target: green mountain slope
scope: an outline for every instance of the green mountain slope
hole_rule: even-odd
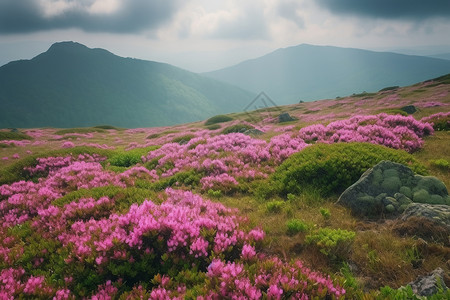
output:
[[[0,127],[70,127],[108,124],[124,127],[142,127],[170,125],[201,120],[216,114],[240,111],[255,95],[236,87],[219,82],[213,79],[177,68],[167,64],[119,57],[103,49],[92,49],[74,42],[55,43],[47,52],[41,54],[30,60],[15,61],[0,67]]]
[[[204,74],[211,77],[240,87],[247,90],[255,92],[265,91],[277,104],[284,104],[297,103],[300,99],[305,101],[343,96],[364,91],[370,92],[377,91],[387,86],[404,86],[446,74],[450,72],[450,61],[427,57],[403,55],[394,53],[380,52],[324,46],[315,46],[303,44],[301,45],[277,50],[260,58],[246,61],[234,66]]]

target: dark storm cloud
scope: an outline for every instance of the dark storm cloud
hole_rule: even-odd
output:
[[[450,17],[450,0],[384,0],[316,0],[319,5],[326,8],[332,12],[345,15],[357,15],[374,18],[395,19],[399,19],[422,20],[437,17]]]
[[[118,11],[108,14],[95,14],[89,13],[83,5],[83,1],[79,1],[71,0],[79,3],[79,6],[65,11],[63,13],[52,16],[45,16],[43,11],[36,0],[0,0],[0,33],[28,33],[43,30],[77,28],[89,32],[106,32],[123,33],[139,31],[145,29],[154,29],[159,25],[170,19],[177,10],[182,1],[178,0],[122,0],[122,5]]]

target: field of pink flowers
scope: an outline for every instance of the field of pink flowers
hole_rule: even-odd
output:
[[[253,223],[239,210],[210,199],[214,193],[234,196],[251,195],[251,183],[265,181],[282,162],[295,153],[316,143],[365,142],[414,153],[424,147],[426,137],[434,135],[434,124],[449,122],[448,96],[439,90],[440,95],[418,102],[417,106],[428,112],[424,118],[383,113],[365,114],[363,108],[369,100],[333,100],[311,103],[306,114],[291,113],[301,120],[281,126],[269,118],[262,124],[255,124],[238,118],[215,129],[207,129],[199,123],[163,128],[147,128],[122,130],[108,129],[85,133],[76,132],[59,134],[56,129],[30,129],[22,131],[31,139],[19,140],[1,140],[0,184],[0,299],[32,298],[51,299],[87,298],[92,299],[179,299],[187,298],[208,299],[300,299],[325,298],[334,299],[352,297],[346,289],[347,284],[340,276],[313,270],[299,259],[288,260],[264,251],[268,241],[262,226]],[[265,135],[259,136],[239,132],[224,134],[222,129],[236,124],[246,124],[263,131]],[[379,108],[394,103],[396,95],[383,95],[376,100]],[[351,102],[359,113],[347,115],[336,109]],[[326,112],[333,106],[337,113]]]

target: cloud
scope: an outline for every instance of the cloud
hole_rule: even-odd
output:
[[[171,19],[184,1],[178,0],[19,0],[1,0],[0,5],[0,33],[12,34],[17,33],[27,33],[45,30],[77,28],[87,32],[99,32],[126,33],[158,28],[163,23]]]
[[[277,6],[277,11],[279,15],[280,16],[293,22],[300,28],[304,28],[305,24],[303,18],[297,13],[300,9],[300,3],[301,2],[289,0],[291,1],[281,1]]]
[[[421,21],[427,19],[438,17],[446,17],[450,16],[450,0],[435,0],[431,1],[419,0],[339,0],[317,0],[317,3],[321,6],[327,9],[333,13],[344,15],[353,15],[372,18],[413,20]]]

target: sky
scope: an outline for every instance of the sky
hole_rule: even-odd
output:
[[[92,48],[104,48],[120,56],[164,62],[196,72],[211,71],[232,65],[244,60],[258,57],[280,48],[302,44],[327,45],[423,55],[450,53],[450,0],[223,0],[0,0],[0,65],[19,59],[29,59],[47,50],[53,43],[63,41],[76,41]]]

